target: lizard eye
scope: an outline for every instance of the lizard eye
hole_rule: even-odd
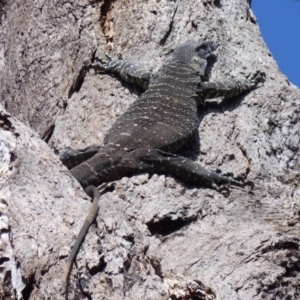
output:
[[[198,55],[199,56],[205,59],[211,55],[214,50],[214,48],[210,42],[203,42],[203,43],[199,45],[196,49],[196,51]]]
[[[204,43],[202,44],[196,48],[196,51],[203,50],[208,50],[208,44],[206,43]]]

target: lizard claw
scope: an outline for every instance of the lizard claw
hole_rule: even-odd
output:
[[[111,56],[107,53],[105,53],[106,59],[104,59],[96,57],[94,58],[100,63],[96,66],[102,70],[106,71],[110,71],[115,67],[110,64],[114,61],[115,61],[112,56]],[[117,60],[121,60],[123,59],[121,53],[117,54]]]
[[[234,185],[238,186],[244,189],[247,186],[251,187],[250,188],[250,190],[247,189],[247,192],[251,192],[254,188],[254,183],[251,181],[243,181],[243,179],[240,180],[240,178],[238,179],[233,179],[230,183]]]
[[[228,185],[224,185],[226,184],[219,186],[217,190],[217,191],[226,197],[228,197],[230,193],[230,187],[229,189]]]
[[[100,64],[101,67],[103,67],[110,62],[108,61],[110,60],[105,60],[101,58],[95,57],[95,61],[96,59]]]
[[[214,181],[212,182],[211,183],[211,188],[215,189],[218,192],[222,194],[226,197],[228,197],[230,193],[230,189],[229,189],[228,185],[224,184],[220,185],[221,186],[217,185]]]
[[[243,182],[243,187],[248,186],[250,187],[250,192],[253,191],[254,187],[254,183],[251,181],[247,181]]]
[[[112,61],[113,60],[112,56],[111,56],[107,53],[105,51],[105,55],[108,60],[108,61]]]
[[[93,67],[96,67],[103,71],[107,71],[110,70],[110,64],[112,60],[112,56],[111,58],[106,52],[105,54],[107,58],[107,60],[101,58],[95,57],[95,60],[99,61],[97,62],[99,63],[95,66]]]
[[[257,70],[256,72],[248,74],[246,77],[251,83],[255,88],[259,83],[263,83],[266,79],[266,74],[264,72]]]

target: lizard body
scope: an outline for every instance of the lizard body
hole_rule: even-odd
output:
[[[94,145],[82,150],[74,150],[70,148],[60,154],[60,158],[83,187],[96,186],[103,182],[116,180],[126,176],[146,172],[171,174],[186,181],[207,186],[218,190],[221,183],[243,186],[247,184],[209,170],[189,159],[175,154],[198,127],[197,110],[197,105],[206,99],[222,96],[227,97],[232,97],[256,88],[259,82],[263,82],[265,77],[264,73],[258,71],[251,77],[243,79],[232,79],[221,82],[205,82],[208,61],[213,57],[214,48],[210,42],[189,42],[176,48],[171,59],[154,74],[145,70],[138,65],[119,59],[115,60],[101,61],[99,68],[105,72],[118,74],[124,80],[137,84],[146,90],[115,123],[109,131],[105,138],[103,147]],[[65,272],[64,281],[66,281],[72,261],[81,243],[77,241],[68,260],[68,267]],[[89,220],[93,220],[98,210],[94,207]],[[86,225],[80,235],[81,240],[85,234],[89,225]],[[94,194],[94,202],[100,196]]]

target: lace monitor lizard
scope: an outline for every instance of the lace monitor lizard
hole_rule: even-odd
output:
[[[63,293],[65,290],[70,269],[72,262],[89,227],[97,214],[98,208],[99,193],[95,187],[101,183],[113,181],[126,176],[145,172],[170,174],[183,180],[215,189],[220,190],[223,184],[230,184],[242,187],[248,182],[241,182],[233,178],[208,170],[190,159],[177,155],[176,151],[189,139],[198,126],[197,113],[197,106],[206,99],[218,97],[233,97],[243,92],[255,89],[259,83],[265,81],[265,74],[259,71],[243,79],[233,79],[217,82],[204,81],[209,61],[214,55],[214,48],[211,42],[203,41],[199,42],[188,42],[176,48],[171,57],[154,75],[140,66],[124,60],[120,57],[114,61],[108,55],[108,60],[99,60],[99,64],[93,66],[106,72],[118,74],[125,81],[136,84],[146,90],[113,125],[105,138],[103,147],[94,145],[82,150],[76,150],[68,148],[60,153],[60,159],[70,170],[71,174],[75,177],[90,196],[94,198],[92,206],[68,259],[63,280],[64,284]]]

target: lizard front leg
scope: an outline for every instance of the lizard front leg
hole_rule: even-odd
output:
[[[264,82],[266,77],[265,72],[258,71],[253,74],[250,74],[243,79],[238,79],[234,78],[223,81],[211,82],[201,82],[196,93],[196,99],[198,103],[202,100],[220,97],[220,96],[227,97],[233,97],[238,95],[243,92],[255,89],[258,85],[260,83]]]
[[[98,66],[102,70],[109,73],[113,73],[118,74],[121,78],[127,82],[136,84],[144,89],[148,89],[149,81],[151,76],[151,72],[145,69],[139,65],[122,59],[120,54],[118,59],[112,59],[110,56],[106,55],[108,59],[104,60],[96,58],[99,62]]]

